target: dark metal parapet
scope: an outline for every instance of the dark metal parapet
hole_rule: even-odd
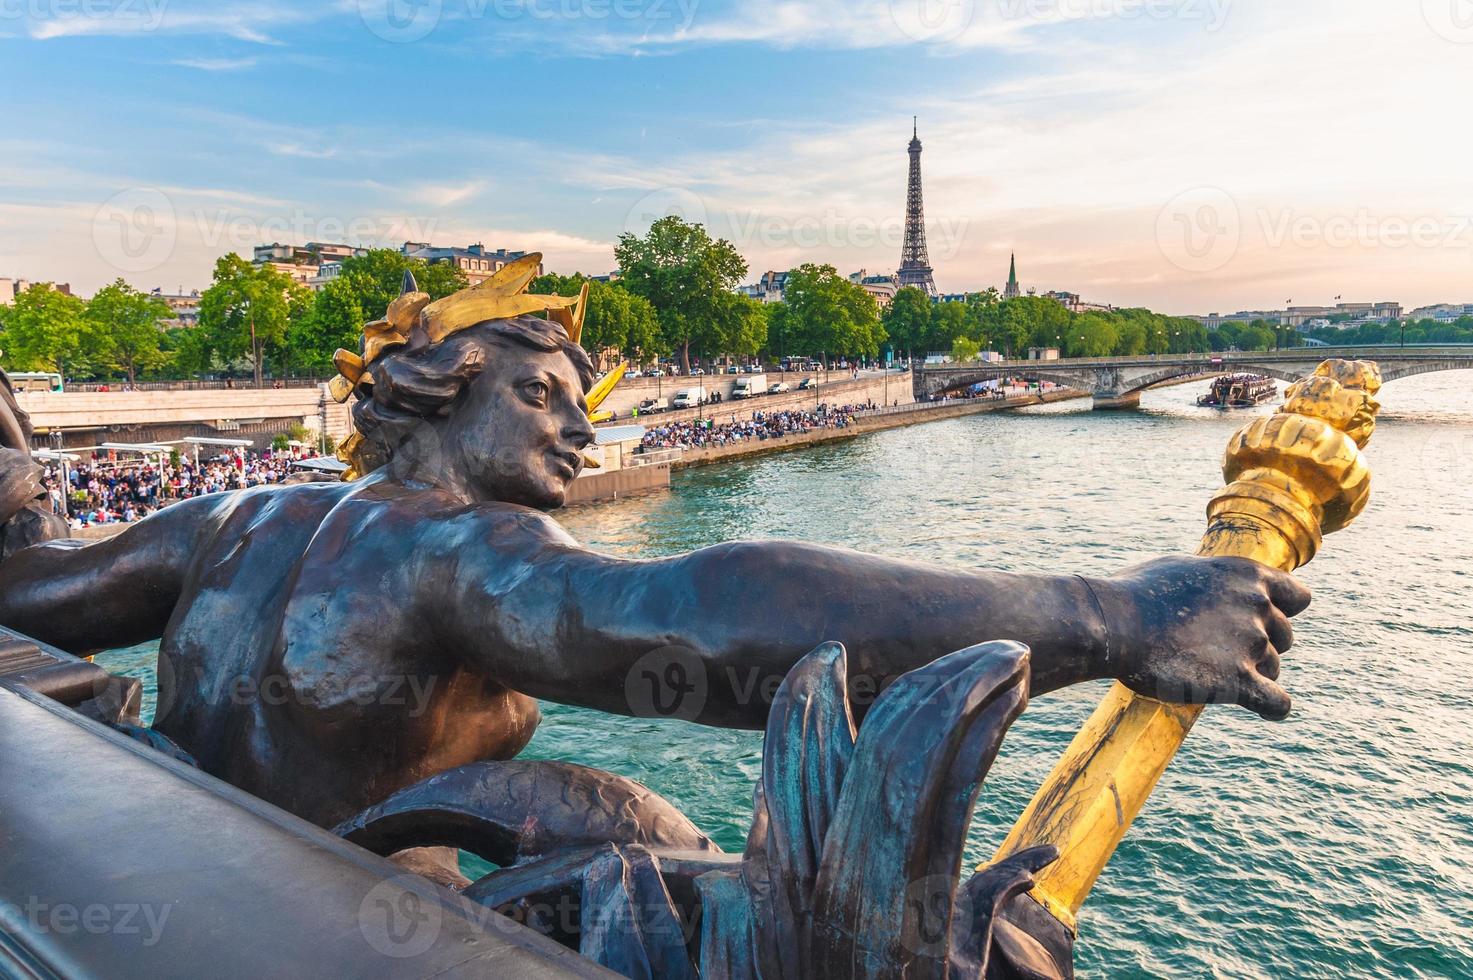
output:
[[[64,707],[20,682],[51,679],[58,694],[91,693],[94,666],[7,632],[0,639],[0,975],[75,977],[179,977],[347,976],[362,977],[589,977],[612,975],[555,943],[266,803]]]

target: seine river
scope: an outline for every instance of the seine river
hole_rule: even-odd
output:
[[[1383,418],[1369,452],[1374,474],[1373,501],[1355,526],[1328,539],[1319,558],[1299,574],[1315,591],[1315,604],[1296,621],[1298,643],[1285,660],[1283,679],[1296,700],[1290,720],[1271,725],[1232,707],[1209,708],[1101,879],[1081,916],[1078,961],[1081,976],[1337,977],[1346,975],[1473,976],[1473,422],[1473,389],[1466,374],[1450,373],[1398,381],[1382,391]],[[565,512],[561,520],[584,544],[623,556],[652,558],[737,538],[796,538],[961,567],[1106,574],[1156,555],[1194,551],[1203,527],[1203,506],[1221,480],[1217,459],[1244,413],[1221,414],[1192,405],[1203,384],[1148,393],[1139,412],[1091,413],[1084,402],[976,416],[874,434],[832,446],[678,473],[671,492]],[[572,760],[634,777],[670,798],[729,851],[742,846],[760,757],[760,736],[663,721],[634,720],[552,705],[526,756]],[[981,796],[968,860],[985,860],[1105,689],[1093,684],[1038,699],[1016,723]]]

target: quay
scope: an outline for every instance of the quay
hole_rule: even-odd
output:
[[[825,428],[753,440],[745,440],[722,446],[709,446],[684,451],[670,466],[678,469],[796,449],[852,438],[883,430],[987,412],[1000,411],[1089,397],[1089,392],[1072,389],[1062,389],[1038,394],[1021,394],[1002,399],[980,398],[961,399],[935,403],[913,403],[855,413],[855,421],[843,428]]]

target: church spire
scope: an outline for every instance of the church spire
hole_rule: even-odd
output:
[[[1004,292],[1003,298],[1008,299],[1015,298],[1021,295],[1021,291],[1018,283],[1016,271],[1016,256],[1013,252],[1010,259],[1010,268],[1008,280]]]

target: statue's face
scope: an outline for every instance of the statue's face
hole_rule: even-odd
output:
[[[496,500],[545,509],[562,506],[568,485],[583,467],[582,449],[593,442],[594,432],[588,420],[582,384],[572,362],[562,352],[544,353],[513,342],[497,343],[486,351],[486,366],[468,387],[444,432],[447,450],[471,496],[484,500]]]

